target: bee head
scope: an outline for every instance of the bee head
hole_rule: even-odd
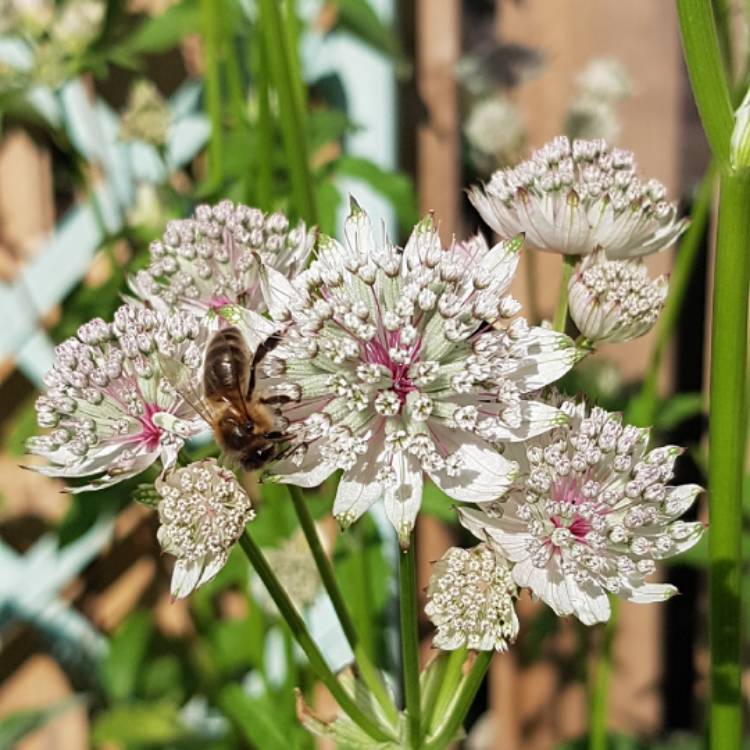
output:
[[[244,417],[239,418],[232,414],[225,414],[221,419],[219,427],[223,440],[230,449],[241,450],[245,447],[248,441],[254,434],[255,425],[252,419],[248,417]]]

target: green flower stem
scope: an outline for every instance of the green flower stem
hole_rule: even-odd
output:
[[[553,327],[555,331],[564,332],[566,326],[568,310],[568,283],[570,279],[578,258],[577,256],[563,255],[562,272],[557,305],[555,311],[553,323]]]
[[[462,725],[480,686],[485,676],[495,651],[482,651],[477,653],[473,664],[467,675],[463,678],[447,715],[434,734],[425,746],[426,750],[444,750],[454,738]]]
[[[648,368],[639,392],[629,405],[625,419],[632,424],[643,427],[653,424],[658,404],[658,377],[664,357],[682,311],[690,281],[692,277],[708,222],[716,174],[714,166],[710,165],[700,184],[693,207],[690,226],[679,244],[670,278],[668,297],[656,328],[655,342]]]
[[[212,0],[201,0],[201,8],[204,31],[205,55],[205,74],[206,106],[211,126],[211,134],[208,146],[208,173],[210,182],[217,187],[223,179],[223,151],[224,153],[219,52],[219,44],[220,22],[219,16],[220,4]]]
[[[279,103],[279,117],[282,136],[291,182],[292,194],[295,206],[301,217],[311,224],[317,223],[317,213],[314,189],[309,165],[304,114],[295,82],[297,73],[290,68],[296,58],[288,48],[288,36],[284,30],[278,0],[259,0],[258,4],[270,75]]]
[[[393,741],[393,737],[378,723],[360,708],[334,675],[311,636],[304,621],[273,571],[262,551],[246,528],[239,541],[241,546],[252,566],[262,581],[298,643],[306,655],[315,674],[328,689],[343,711],[365,732],[376,741]]]
[[[258,149],[256,195],[256,205],[264,211],[270,211],[272,207],[272,163],[273,137],[269,90],[269,79],[268,64],[264,36],[259,25],[256,27],[255,42],[252,46],[252,56],[258,112],[257,125]]]
[[[468,654],[466,647],[462,647],[452,651],[440,651],[437,674],[428,686],[424,699],[425,710],[424,725],[428,735],[432,735],[445,714],[455,694],[462,677],[462,668]]]
[[[705,132],[715,158],[725,167],[730,163],[730,142],[734,124],[734,119],[729,86],[726,79],[712,4],[710,0],[677,0],[677,4],[684,54],[694,95]]]
[[[301,489],[295,485],[287,485],[299,521],[315,562],[325,589],[328,594],[346,637],[354,654],[360,676],[380,705],[389,721],[394,724],[398,721],[398,712],[378,671],[360,640],[336,579],[332,564],[323,547],[307,504]]]
[[[613,644],[619,621],[619,599],[610,596],[611,612],[610,618],[604,627],[603,639],[595,670],[593,689],[591,693],[591,721],[589,735],[589,750],[607,750],[607,726],[610,679],[612,668],[612,654]]]
[[[739,750],[742,739],[741,649],[741,602],[742,479],[745,443],[748,289],[750,277],[750,183],[747,178],[729,173],[731,136],[734,124],[729,85],[724,71],[711,0],[677,0],[685,57],[696,102],[710,146],[721,168],[719,215],[714,272],[711,350],[709,449],[710,528],[709,541],[709,640],[711,660],[710,674],[709,743],[710,750]]]
[[[408,722],[410,748],[421,748],[421,715],[419,671],[419,645],[415,547],[415,538],[412,532],[409,548],[400,553],[399,564],[399,597],[401,630],[403,685]]]
[[[710,571],[709,576],[710,601],[709,634],[711,661],[711,695],[709,737],[711,750],[739,750],[742,736],[741,658],[742,489],[747,417],[745,370],[747,362],[748,314],[748,287],[750,280],[750,180],[724,174],[721,179],[718,232],[714,276],[710,390],[709,459],[710,521],[709,548]]]

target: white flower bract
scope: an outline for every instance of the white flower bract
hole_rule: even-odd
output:
[[[291,229],[288,219],[281,213],[265,214],[258,209],[225,200],[214,206],[202,205],[197,207],[193,218],[170,221],[162,239],[150,244],[151,262],[148,269],[138,272],[130,281],[131,290],[158,309],[177,307],[201,314],[218,311],[225,306],[236,304],[258,312],[265,308],[260,292],[258,273],[261,264],[267,264],[285,275],[294,276],[305,266],[316,234],[301,223]]]
[[[663,308],[668,290],[667,279],[663,275],[651,281],[645,264],[639,259],[620,261],[607,260],[603,252],[598,251],[583,260],[573,274],[569,282],[569,310],[571,318],[580,332],[592,342],[624,342],[642,336],[652,328]]]
[[[496,545],[512,564],[515,584],[528,588],[560,615],[573,614],[588,625],[609,619],[610,611],[608,592],[637,603],[666,600],[677,591],[672,585],[646,582],[646,578],[655,571],[655,561],[668,558],[693,546],[705,531],[701,523],[680,520],[702,489],[695,485],[667,486],[680,449],[670,445],[647,452],[648,430],[622,424],[621,417],[594,406],[588,413],[584,405],[566,401],[561,406],[571,417],[570,423],[526,442],[523,446],[508,446],[520,465],[518,479],[503,501],[475,509],[459,509],[460,522],[478,538]]]
[[[435,647],[446,650],[454,650],[463,646],[475,650],[507,650],[509,644],[515,641],[519,628],[513,601],[517,591],[508,562],[490,545],[481,543],[470,549],[450,548],[435,565],[427,590],[428,601],[425,612],[437,629],[433,642]]]
[[[346,247],[329,238],[320,241],[317,260],[292,283],[272,269],[265,269],[265,291],[271,316],[287,325],[283,340],[260,367],[259,389],[286,402],[281,409],[292,442],[284,458],[269,468],[268,479],[314,487],[337,469],[344,470],[334,505],[334,516],[347,527],[381,497],[402,544],[406,545],[420,505],[425,473],[453,499],[472,502],[491,500],[505,492],[513,477],[516,466],[501,455],[495,443],[522,440],[566,420],[557,409],[526,397],[567,372],[582,354],[568,337],[547,329],[529,327],[522,318],[500,326],[506,311],[516,312],[505,294],[517,265],[520,239],[476,252],[471,264],[466,253],[443,249],[431,219],[418,224],[403,251],[384,240],[375,243],[368,217],[356,204],[346,226]]]
[[[666,201],[666,190],[657,180],[643,182],[637,177],[634,156],[630,151],[610,149],[604,141],[569,140],[561,135],[533,153],[531,159],[513,168],[495,172],[484,189],[473,187],[469,193],[469,198],[487,224],[502,237],[510,237],[524,231],[528,242],[538,249],[570,255],[588,255],[599,247],[612,259],[637,257],[657,252],[671,245],[687,227],[687,221],[678,219],[676,205]]]
[[[230,550],[239,538],[245,527],[255,516],[250,499],[238,483],[233,473],[220,465],[213,459],[205,459],[177,469],[155,483],[155,487],[160,497],[157,508],[161,524],[157,532],[157,538],[164,551],[177,557],[172,576],[171,591],[174,598],[183,598],[215,576],[227,561]]]
[[[45,377],[46,392],[36,400],[38,426],[51,430],[47,434],[31,438],[26,445],[30,452],[45,457],[52,465],[33,467],[44,475],[68,478],[95,477],[92,482],[73,491],[91,490],[135,476],[160,458],[164,470],[173,466],[185,439],[206,429],[206,425],[163,376],[160,357],[165,355],[179,361],[197,375],[202,363],[202,331],[196,319],[181,310],[163,314],[133,305],[124,305],[116,312],[112,324],[97,318],[80,327],[77,335],[57,346],[54,367]]]

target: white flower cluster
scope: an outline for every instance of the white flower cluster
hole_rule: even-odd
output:
[[[206,429],[206,425],[163,375],[160,357],[167,356],[177,360],[197,374],[202,363],[204,336],[196,319],[179,309],[164,314],[131,304],[117,309],[112,324],[97,318],[80,327],[76,335],[57,346],[54,367],[45,377],[46,393],[36,400],[38,425],[51,430],[48,434],[31,438],[27,444],[28,450],[49,460],[52,466],[34,468],[47,475],[66,478],[95,477],[89,484],[74,489],[78,491],[95,489],[137,475],[159,458],[165,471],[173,466],[185,439]]]
[[[582,354],[568,337],[547,329],[529,327],[523,318],[503,324],[519,307],[506,293],[518,260],[519,241],[503,242],[491,249],[479,242],[470,265],[465,251],[443,250],[435,227],[429,218],[417,226],[403,251],[384,240],[375,242],[367,215],[356,205],[346,225],[347,247],[327,238],[319,244],[317,260],[293,282],[266,268],[268,305],[272,316],[288,325],[282,342],[266,359],[259,384],[269,395],[284,397],[288,403],[281,410],[292,442],[289,454],[269,470],[280,481],[314,487],[337,469],[344,470],[334,505],[334,516],[346,527],[383,496],[386,512],[406,547],[420,506],[424,473],[457,501],[479,502],[496,498],[508,488],[516,468],[495,449],[498,442],[524,440],[566,420],[559,411],[528,396],[568,371]]]
[[[168,104],[155,85],[145,78],[136,82],[131,88],[126,109],[122,113],[121,122],[120,137],[125,140],[139,140],[157,146],[162,146],[166,143],[172,117]]]
[[[659,251],[671,245],[685,229],[686,221],[677,219],[676,205],[666,202],[666,189],[656,179],[643,182],[638,178],[634,156],[630,151],[610,149],[604,141],[569,140],[559,136],[535,152],[531,159],[513,168],[496,172],[484,189],[475,187],[468,192],[470,199],[484,220],[501,236],[508,237],[524,232],[528,241],[538,249],[570,255],[588,255],[599,247],[612,259],[638,257]]]
[[[231,549],[241,535],[245,527],[255,516],[249,497],[239,485],[233,473],[222,467],[213,459],[206,459],[178,469],[157,481],[155,487],[161,499],[156,505],[161,523],[157,533],[158,540],[165,552],[175,555],[177,559],[173,572],[171,586],[173,596],[181,599],[216,575],[226,562]]]
[[[424,610],[437,629],[433,644],[438,648],[452,650],[465,646],[471,649],[505,651],[516,638],[519,628],[513,602],[518,589],[513,581],[508,561],[490,544],[479,544],[470,549],[450,548],[435,565],[427,591],[428,602]]]
[[[265,263],[291,278],[299,273],[307,262],[316,234],[301,223],[292,229],[288,220],[282,213],[265,214],[258,209],[225,200],[214,206],[199,205],[192,219],[170,221],[162,239],[151,244],[151,263],[147,270],[137,273],[130,283],[134,292],[157,309],[180,308],[202,314],[234,303],[258,312],[264,311],[259,286],[259,267]]]
[[[652,328],[663,308],[668,289],[667,279],[663,275],[652,281],[642,260],[607,260],[600,250],[584,259],[572,276],[569,283],[569,310],[571,318],[580,332],[589,340],[599,342],[623,342],[642,336]]]
[[[680,449],[669,445],[646,452],[649,431],[622,424],[621,418],[598,407],[587,410],[584,405],[565,400],[560,406],[570,417],[569,423],[507,450],[519,464],[519,476],[502,502],[487,504],[477,509],[459,509],[461,523],[480,539],[489,542],[513,563],[513,578],[518,586],[527,587],[559,615],[573,614],[586,624],[608,620],[610,612],[608,592],[635,602],[662,601],[677,592],[672,585],[649,583],[644,580],[655,571],[655,560],[666,559],[695,545],[705,529],[699,522],[686,522],[679,518],[692,504],[702,489],[696,485],[668,486]]]

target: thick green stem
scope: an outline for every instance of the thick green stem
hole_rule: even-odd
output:
[[[577,256],[564,255],[562,265],[560,286],[558,296],[558,300],[554,316],[553,327],[555,331],[564,332],[566,326],[568,310],[568,284],[577,260]]]
[[[611,596],[611,613],[610,618],[604,627],[603,639],[595,670],[593,686],[590,697],[591,701],[589,743],[589,750],[607,750],[607,726],[609,690],[612,667],[612,650],[619,619],[619,599]]]
[[[448,714],[425,746],[426,750],[444,750],[454,738],[462,725],[489,667],[495,651],[482,651],[477,654],[474,662],[469,672],[463,679],[452,703]]]
[[[320,575],[325,589],[332,603],[346,637],[353,651],[360,675],[380,705],[389,721],[395,724],[397,720],[397,710],[377,669],[359,640],[355,627],[337,582],[332,564],[324,549],[301,489],[295,485],[287,485],[297,516]]]
[[[710,0],[677,0],[677,4],[684,54],[696,102],[705,132],[713,153],[723,167],[730,163],[730,142],[734,124],[734,117],[729,87],[725,74],[714,15]]]
[[[742,487],[746,432],[746,412],[745,373],[747,361],[748,315],[748,286],[750,279],[750,180],[724,174],[721,179],[719,218],[713,292],[709,442],[710,533],[709,538],[710,580],[710,601],[709,632],[711,662],[710,747],[714,750],[738,750],[741,744],[742,730],[741,659]]]
[[[419,645],[415,547],[414,533],[412,534],[411,542],[407,550],[400,553],[399,568],[399,594],[404,694],[408,721],[410,747],[418,749],[421,745],[421,715],[419,669]]]
[[[283,27],[278,0],[259,0],[261,29],[264,39],[270,74],[279,103],[279,119],[290,177],[294,204],[301,217],[311,224],[317,223],[317,213],[314,189],[309,165],[304,114],[298,93],[297,74],[291,67],[296,59],[288,48],[288,37]]]
[[[441,652],[437,659],[441,659],[439,679],[435,680],[434,685],[436,689],[434,695],[428,693],[425,697],[425,711],[424,724],[427,734],[432,734],[445,715],[462,677],[462,668],[468,653],[466,646],[449,652]]]
[[[668,296],[657,326],[654,346],[648,368],[639,392],[629,405],[626,417],[628,423],[643,427],[653,424],[658,404],[658,377],[665,354],[681,315],[689,284],[693,274],[707,226],[716,174],[712,164],[710,165],[700,184],[693,207],[690,226],[678,246],[670,279]]]
[[[214,187],[219,185],[223,178],[223,150],[224,152],[219,54],[219,44],[220,22],[218,14],[220,10],[219,4],[213,0],[201,0],[202,17],[204,29],[205,61],[205,74],[206,106],[211,126],[211,132],[208,148],[208,172],[210,181]]]
[[[254,569],[260,578],[299,645],[305,653],[315,674],[328,689],[343,711],[364,731],[372,738],[381,741],[394,740],[387,731],[371,717],[366,714],[343,687],[331,670],[311,636],[304,621],[270,566],[262,551],[247,529],[240,538],[240,545]]]

